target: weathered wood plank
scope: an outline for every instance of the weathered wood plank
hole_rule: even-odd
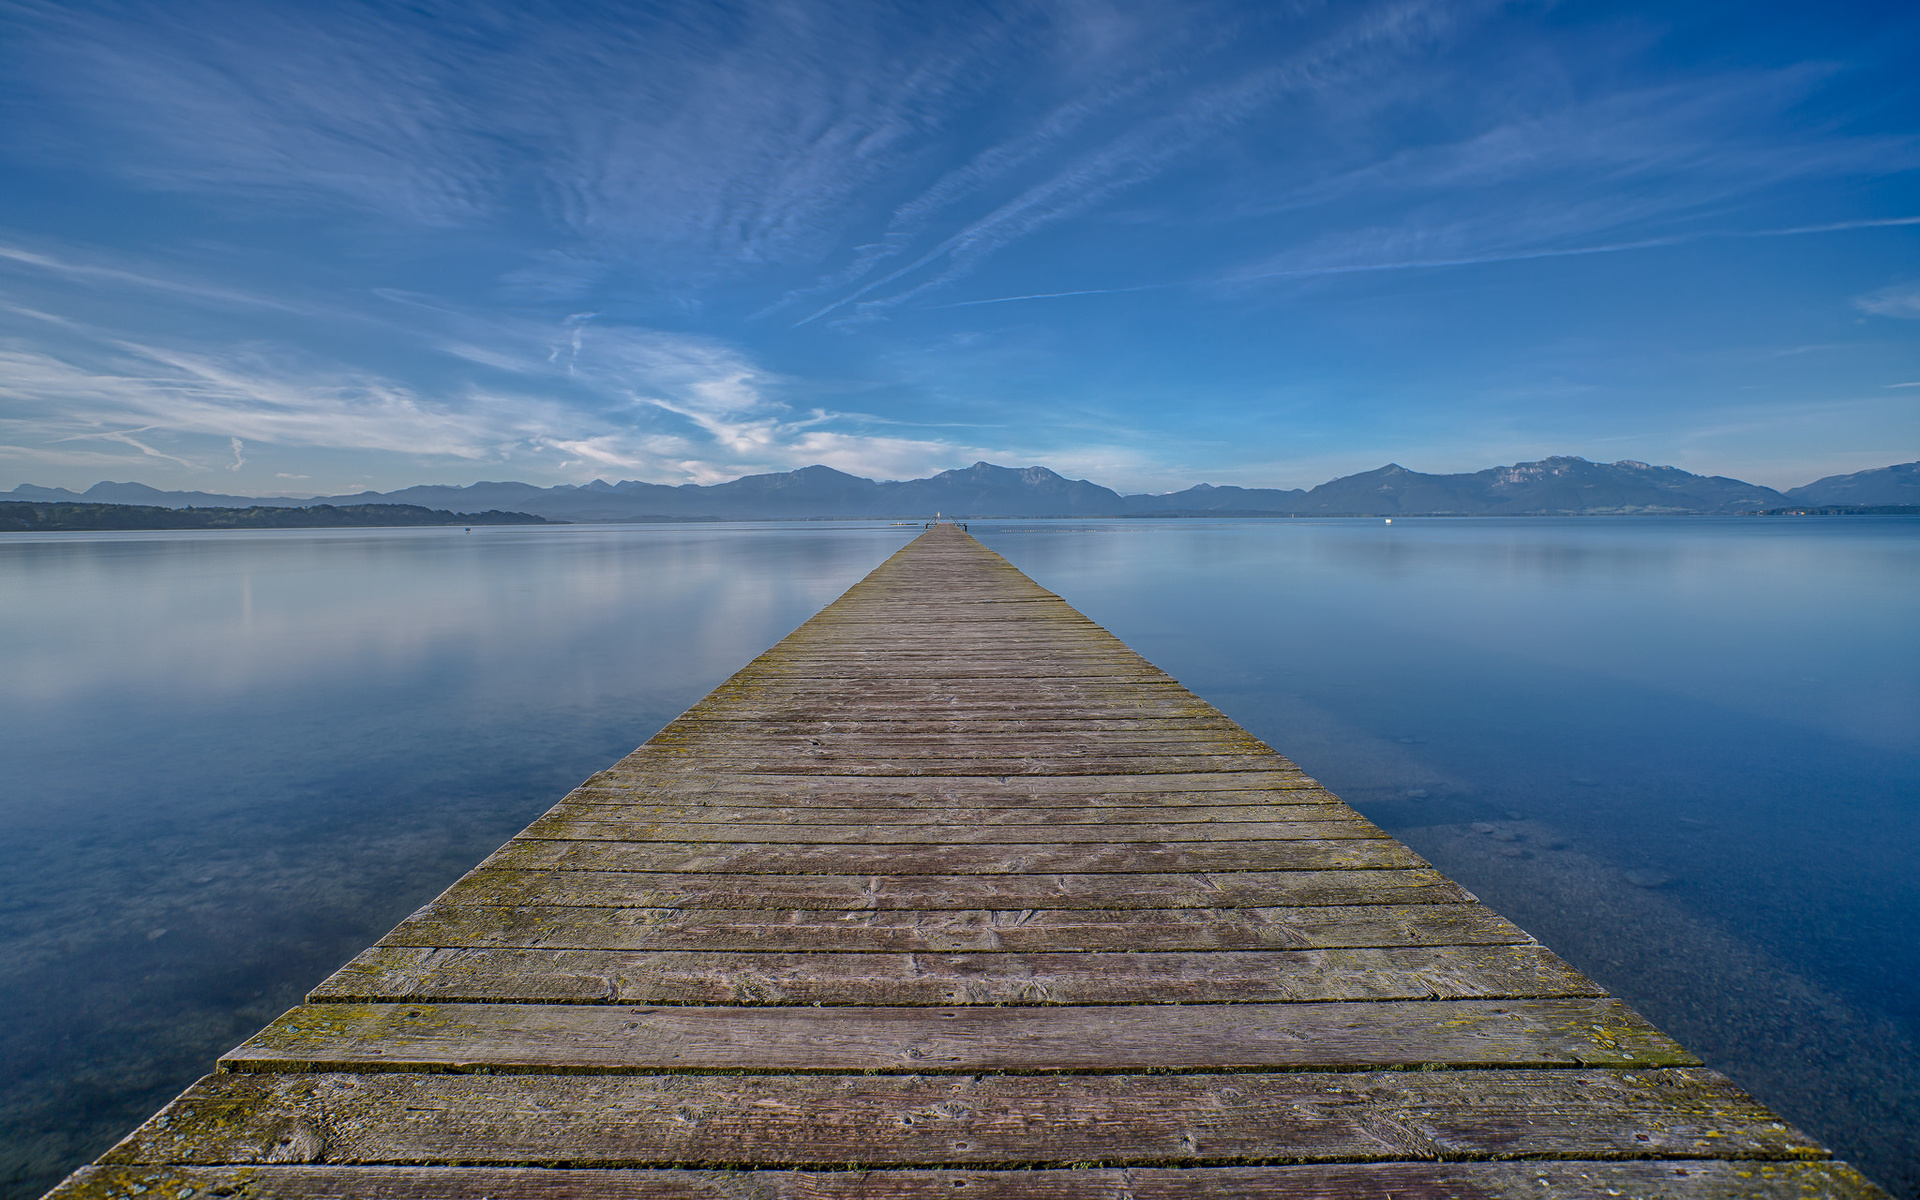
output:
[[[996,679],[1055,679],[1069,683],[1087,681],[1110,685],[1120,681],[1164,685],[1174,677],[1138,657],[1097,647],[1086,651],[1034,650],[1031,654],[982,652],[982,647],[959,647],[928,652],[819,649],[770,653],[751,664],[751,675],[737,678],[742,686],[765,684],[772,686],[871,675],[906,681],[931,678]]]
[[[807,719],[749,719],[726,708],[676,719],[668,728],[723,735],[733,731],[751,731],[767,736],[871,735],[878,737],[916,737],[928,735],[962,735],[999,738],[1014,735],[1086,736],[1102,738],[1143,735],[1157,739],[1194,732],[1205,734],[1245,733],[1228,718],[1218,715],[1094,717],[1070,712],[1048,717],[1034,715],[960,718],[948,713],[917,719],[913,712],[900,713],[893,710],[861,711],[851,715],[820,715]]]
[[[536,871],[481,868],[467,874],[437,900],[440,905],[543,905],[635,908],[810,909],[1131,909],[1446,903],[1466,903],[1475,897],[1432,869],[1134,874],[891,876],[825,875],[729,875],[658,872]]]
[[[933,684],[983,683],[1010,693],[1033,687],[1084,688],[1180,687],[1176,680],[1164,673],[1143,670],[1129,663],[1097,668],[1092,664],[1039,663],[1030,667],[1014,662],[1001,663],[955,658],[949,665],[938,662],[892,666],[876,662],[864,668],[849,663],[815,671],[802,662],[757,664],[751,684],[734,685],[761,695],[800,688],[816,688],[823,682],[858,685],[870,681],[893,685],[920,683]]]
[[[1082,639],[1031,640],[1005,639],[995,636],[972,638],[957,636],[938,645],[890,638],[818,644],[770,651],[755,662],[756,675],[816,668],[819,675],[881,671],[897,677],[911,675],[922,669],[954,670],[976,678],[995,678],[1000,671],[1015,670],[1032,674],[1106,678],[1116,675],[1162,681],[1173,677],[1118,643],[1085,644]]]
[[[581,949],[941,953],[961,951],[1051,952],[1225,950],[1524,943],[1528,936],[1480,904],[1148,910],[988,910],[828,911],[526,906],[513,907],[434,904],[409,918],[380,941],[382,945]]]
[[[1211,713],[1216,711],[1171,677],[1097,677],[1054,674],[999,679],[969,675],[906,676],[874,671],[862,682],[882,699],[917,698],[928,704],[951,703],[987,704],[1013,702],[1028,697],[1055,704],[1076,699],[1127,707],[1173,707],[1186,712]],[[700,704],[715,707],[732,702],[763,703],[774,697],[814,697],[830,703],[846,693],[843,679],[812,677],[801,671],[766,676],[752,666],[718,687]]]
[[[987,701],[1015,699],[1026,690],[1035,690],[1043,699],[1056,692],[1056,699],[1071,695],[1101,698],[1125,705],[1162,703],[1195,706],[1195,711],[1216,711],[1169,676],[1131,676],[1132,682],[1121,679],[1067,675],[1024,677],[1014,683],[967,675],[976,686],[960,690],[977,693],[972,699]],[[840,681],[832,679],[810,679],[794,671],[778,676],[763,675],[756,662],[721,684],[701,703],[718,706],[728,699],[749,700],[772,692],[832,696]],[[884,692],[925,696],[931,700],[968,698],[951,689],[943,690],[939,678],[900,676],[874,672],[873,684]]]
[[[894,759],[869,758],[849,753],[831,753],[823,749],[811,758],[783,753],[769,753],[759,758],[748,752],[721,754],[680,752],[669,749],[654,750],[622,762],[627,768],[664,772],[717,770],[735,774],[839,775],[857,777],[937,775],[958,777],[1028,775],[1079,776],[1259,772],[1274,769],[1276,756],[1241,754],[1154,754],[1124,755],[1112,752],[1052,756],[1008,754],[902,756]]]
[[[514,839],[483,861],[485,866],[501,868],[768,874],[877,874],[912,875],[1067,873],[1136,873],[1422,868],[1430,864],[1390,837],[1332,841],[1035,843],[976,845],[876,845],[732,844]]]
[[[782,752],[800,755],[827,753],[896,757],[904,755],[927,757],[1099,757],[1256,755],[1275,758],[1272,751],[1251,737],[1196,731],[1026,731],[993,733],[968,730],[840,731],[823,729],[804,733],[775,732],[736,722],[732,728],[716,728],[716,723],[692,728],[669,725],[649,743],[661,753],[714,752],[719,759],[768,756]]]
[[[1269,1159],[1341,1161],[1539,1157],[1643,1158],[1651,1154],[1773,1160],[1826,1158],[1824,1150],[1715,1074],[1706,1070],[1401,1072],[1032,1077],[692,1076],[601,1077],[408,1075],[209,1076],[103,1157],[109,1163],[510,1163],[861,1166],[1000,1164],[1035,1166],[1214,1163]]]
[[[854,805],[928,798],[986,806],[1044,806],[1035,802],[1055,796],[1058,804],[1139,806],[1166,803],[1217,803],[1203,798],[1212,793],[1226,793],[1229,801],[1308,790],[1320,797],[1330,796],[1317,781],[1298,771],[1168,775],[1164,776],[972,777],[904,776],[881,778],[845,776],[708,773],[655,774],[609,769],[587,779],[577,791],[617,790],[625,795],[682,799],[699,803],[703,797],[719,798],[728,803],[746,803],[745,796],[770,796],[782,803],[840,803]]]
[[[703,775],[631,769],[624,760],[589,778],[604,785],[640,785],[667,790],[710,791],[802,789],[853,793],[928,792],[1020,796],[1067,795],[1149,795],[1214,791],[1257,792],[1321,787],[1320,783],[1293,766],[1256,769],[1069,775],[1049,777],[1004,777],[968,775],[879,778],[851,774],[838,776],[800,773],[784,777],[772,772],[730,772],[720,763]]]
[[[931,720],[971,713],[1062,713],[1087,717],[1106,714],[1127,716],[1186,715],[1209,710],[1197,709],[1179,684],[1170,683],[1160,687],[1037,679],[996,682],[981,680],[875,678],[868,680],[798,680],[787,686],[765,681],[730,697],[715,697],[701,703],[735,709],[767,708],[781,719],[803,720],[817,718],[825,713],[851,714],[891,707],[914,719]],[[859,696],[850,707],[845,697],[850,693]]]
[[[1240,1200],[1255,1196],[1284,1200],[1435,1200],[1441,1197],[1525,1197],[1552,1200],[1617,1200],[1621,1196],[1683,1200],[1807,1200],[1885,1200],[1886,1194],[1843,1163],[1815,1161],[1689,1161],[1397,1162],[1179,1168],[976,1170],[715,1171],[711,1170],[282,1166],[113,1166],[85,1168],[49,1196],[49,1200],[117,1200],[142,1194],[172,1200],[185,1196],[238,1195],[257,1200],[551,1200],[592,1197],[602,1200],[971,1200]]]
[[[595,820],[591,815],[606,809],[556,809],[532,822],[520,838],[582,841],[744,843],[832,845],[836,846],[937,844],[950,846],[998,844],[1107,843],[1115,830],[1102,824],[1062,824],[1030,819],[1019,825],[888,824],[884,825],[741,823],[715,825],[638,819]],[[1387,838],[1382,831],[1350,811],[1345,819],[1141,824],[1127,826],[1126,835],[1133,840],[1163,842],[1319,841]]]
[[[826,818],[860,821],[914,820],[923,814],[950,816],[957,821],[1015,819],[1023,813],[1046,821],[1070,817],[1082,823],[1163,821],[1170,824],[1195,819],[1191,810],[1245,809],[1244,819],[1268,815],[1296,817],[1300,808],[1324,808],[1347,816],[1352,810],[1318,786],[1266,791],[1226,791],[1010,796],[1000,789],[988,794],[975,794],[963,789],[911,791],[896,789],[841,792],[829,786],[815,790],[758,789],[735,792],[654,792],[639,786],[632,790],[595,785],[574,789],[555,808],[592,805],[684,810],[689,816],[725,811],[762,815],[796,810],[824,814]]]
[[[983,748],[1054,746],[1073,748],[1112,746],[1167,748],[1186,745],[1230,747],[1234,752],[1263,752],[1261,744],[1247,735],[1215,730],[1195,720],[1191,728],[1152,727],[1132,728],[1095,728],[1093,722],[1082,720],[1079,728],[1061,727],[1049,728],[1040,722],[998,722],[1015,728],[995,729],[973,727],[984,723],[931,718],[921,722],[836,721],[786,722],[778,729],[766,723],[738,721],[703,721],[669,725],[663,732],[671,742],[684,745],[703,744],[806,745],[825,739],[860,746],[937,746],[966,753]],[[1144,719],[1115,724],[1149,726]]]
[[[896,662],[879,656],[859,661],[793,660],[758,664],[750,685],[759,694],[797,689],[813,689],[825,684],[845,686],[871,680],[891,686],[964,683],[1009,692],[1033,686],[1077,689],[1093,687],[1116,688],[1180,686],[1170,676],[1134,663],[1086,660],[1074,662],[1054,661],[1021,662],[1016,654],[1007,658],[955,655],[946,658]]]
[[[813,721],[831,717],[879,724],[890,720],[917,724],[981,719],[1014,721],[1211,719],[1219,716],[1218,710],[1183,691],[1170,691],[1158,696],[1142,696],[1127,690],[1025,690],[1019,695],[979,695],[975,689],[934,688],[925,684],[910,690],[874,684],[837,696],[824,692],[705,699],[687,711],[684,718],[700,722]]]
[[[766,654],[795,653],[841,644],[910,646],[921,645],[963,645],[979,638],[1005,636],[1011,639],[1053,638],[1053,644],[1125,645],[1099,626],[1076,616],[1057,598],[1014,601],[1010,603],[968,602],[947,610],[933,609],[917,612],[897,608],[890,612],[851,603],[831,614],[830,621],[798,627],[786,642],[769,649]]]
[[[636,764],[672,771],[684,768],[691,759],[711,761],[715,768],[737,773],[846,774],[862,777],[878,774],[951,774],[959,777],[1018,773],[1098,775],[1152,773],[1159,762],[1168,762],[1170,771],[1205,770],[1209,761],[1229,770],[1266,769],[1281,765],[1273,754],[1194,744],[1166,745],[1123,744],[1079,745],[1064,741],[1010,740],[1001,744],[922,745],[905,739],[893,744],[864,745],[847,739],[774,742],[746,739],[728,743],[723,738],[710,748],[662,743]],[[978,769],[947,769],[962,762],[982,764]],[[841,772],[822,769],[837,763],[848,764]],[[1000,763],[1029,764],[1001,769]]]
[[[877,650],[904,656],[941,655],[980,649],[984,639],[1002,639],[1015,646],[1031,643],[1039,653],[1057,657],[1121,655],[1152,665],[1110,633],[1093,634],[1094,625],[1078,626],[1020,615],[993,619],[985,630],[975,626],[971,612],[958,621],[950,617],[933,624],[902,624],[893,619],[865,620],[858,636],[848,637],[846,624],[837,620],[802,630],[763,652],[760,662],[786,657],[841,656],[866,654]]]
[[[1283,793],[1280,802],[1239,805],[1188,805],[1175,808],[1158,805],[971,807],[934,803],[882,808],[807,804],[795,807],[668,803],[644,800],[632,803],[605,793],[571,794],[546,815],[604,823],[639,822],[653,824],[859,825],[890,828],[898,826],[991,827],[1011,825],[1164,826],[1179,824],[1253,824],[1271,820],[1351,822],[1352,809],[1321,799],[1318,792]]]
[[[676,1071],[827,1072],[1102,1072],[1284,1068],[1366,1069],[1423,1065],[1552,1067],[1697,1065],[1699,1061],[1615,999],[1574,999],[1161,1006],[882,1008],[540,1006],[516,1004],[302,1005],[220,1059],[220,1070],[261,1072],[434,1070],[586,1073]]]
[[[1151,682],[1032,677],[1009,680],[876,677],[860,680],[858,701],[869,707],[901,702],[934,712],[944,708],[982,710],[997,708],[1025,711],[1033,704],[1044,710],[1069,711],[1076,706],[1102,711],[1209,713],[1216,712],[1175,681]],[[846,681],[794,677],[783,681],[756,677],[722,684],[691,712],[704,708],[770,706],[806,711],[844,711],[850,690]]]
[[[651,1004],[935,1005],[968,1004],[1122,1004],[1534,998],[1603,995],[1605,991],[1538,944],[1189,953],[978,954],[857,954],[670,952],[374,946],[340,969],[308,997],[315,1002],[483,1002]]]
[[[864,613],[853,610],[834,614],[835,621],[810,629],[803,625],[794,636],[765,652],[754,665],[796,661],[859,661],[879,651],[909,659],[951,657],[973,652],[1002,640],[1018,649],[1030,646],[1046,661],[1128,661],[1153,674],[1162,670],[1104,632],[1095,635],[1096,626],[1081,626],[1053,620],[1044,613],[1048,605],[1041,601],[1016,608],[971,602],[948,612],[929,611],[930,621],[900,621],[897,615],[870,609]]]

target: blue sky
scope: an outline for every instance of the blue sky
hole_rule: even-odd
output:
[[[986,458],[1157,492],[1200,482],[1303,487],[1392,460],[1420,470],[1466,470],[1557,453],[1654,461],[1779,486],[1920,457],[1920,16],[1912,5],[1393,2],[713,3],[88,3],[0,0],[0,480],[81,487],[103,478],[218,491],[307,494],[479,479],[709,481],[819,462],[873,477],[912,477]]]

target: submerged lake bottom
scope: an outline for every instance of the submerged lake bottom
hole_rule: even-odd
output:
[[[1920,787],[1920,519],[1669,518],[970,522],[973,534],[1316,776],[1337,794],[1897,1195],[1920,1197],[1920,946],[1915,943]],[[879,523],[728,524],[0,536],[0,645],[9,669],[0,722],[0,1007],[0,1196],[35,1196],[106,1146],[591,773],[623,754],[874,567],[918,531]]]

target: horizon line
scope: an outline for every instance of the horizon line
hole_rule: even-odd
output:
[[[1700,479],[1721,479],[1782,494],[1789,491],[1725,475],[1698,473],[1668,464],[1653,464],[1638,459],[1596,460],[1570,454],[1557,454],[1534,460],[1497,464],[1471,471],[1433,472],[1421,471],[1390,461],[1375,468],[1335,476],[1310,487],[1285,487],[1269,485],[1215,484],[1204,481],[1165,491],[1124,492],[1086,478],[1074,479],[1038,462],[1022,467],[1006,467],[980,459],[971,464],[909,479],[887,479],[858,475],[819,462],[781,471],[751,472],[714,483],[657,483],[640,479],[623,479],[610,483],[599,475],[586,482],[543,485],[508,479],[480,479],[468,484],[426,483],[407,484],[383,491],[369,488],[351,492],[318,492],[305,496],[286,493],[257,493],[250,495],[185,487],[163,488],[135,480],[98,480],[84,491],[20,481],[0,496],[10,496],[24,487],[83,496],[100,486],[142,487],[160,494],[199,494],[239,499],[334,500],[362,495],[385,496],[418,488],[436,488],[459,491],[484,486],[521,486],[541,491],[582,490],[598,482],[612,488],[632,484],[673,489],[719,487],[751,478],[796,474],[802,471],[822,469],[875,485],[923,482],[982,466],[1011,471],[1042,469],[1065,481],[1104,488],[1124,498],[1132,496],[1167,496],[1202,488],[1306,493],[1342,480],[1396,468],[1409,473],[1440,478],[1537,465],[1558,460],[1578,461],[1598,466],[1625,466],[1656,470],[1676,470]],[[1920,466],[1920,460],[1821,476],[1798,488],[1825,480],[1906,466]]]

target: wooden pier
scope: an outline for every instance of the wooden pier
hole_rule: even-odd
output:
[[[1083,1197],[1882,1196],[1877,1189],[1155,667],[956,527],[935,526],[629,756],[591,779],[54,1193],[58,1197],[619,1197],[625,1200]]]

